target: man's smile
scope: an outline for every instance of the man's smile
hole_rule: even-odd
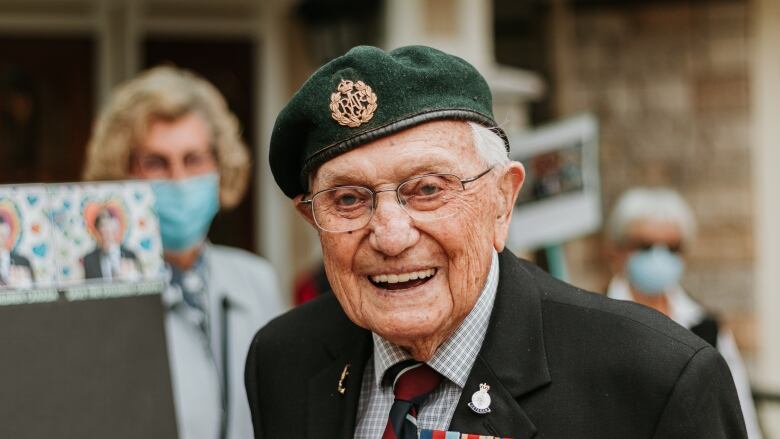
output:
[[[412,271],[397,273],[393,273],[374,275],[368,276],[371,283],[376,286],[383,289],[394,290],[409,289],[421,285],[425,283],[436,274],[437,269],[431,268],[429,269]]]

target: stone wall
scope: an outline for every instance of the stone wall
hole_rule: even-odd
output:
[[[753,301],[753,264],[750,150],[750,122],[749,4],[737,1],[704,2],[666,2],[636,6],[564,6],[553,9],[550,19],[556,53],[554,88],[557,115],[561,116],[592,110],[600,121],[601,139],[600,152],[605,215],[622,190],[635,185],[667,185],[678,189],[691,203],[699,222],[698,238],[688,253],[688,268],[684,283],[698,300],[725,317],[733,327],[744,350],[755,349],[752,329]],[[592,237],[569,244],[567,251],[574,283],[599,290],[605,286],[607,277],[599,237]]]

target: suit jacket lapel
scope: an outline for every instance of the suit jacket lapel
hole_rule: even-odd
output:
[[[370,332],[362,329],[347,321],[347,327],[338,337],[327,337],[331,340],[325,347],[333,360],[309,380],[308,387],[306,420],[308,424],[307,438],[352,438],[354,430],[363,374],[367,360],[371,353],[372,343]],[[338,391],[339,384],[344,388],[344,394]],[[342,380],[342,375],[348,364],[347,374]]]
[[[500,271],[496,297],[485,340],[469,376],[450,425],[450,430],[466,433],[478,433],[520,439],[532,438],[536,433],[536,428],[519,403],[523,396],[551,381],[548,369],[544,344],[540,293],[531,274],[527,272],[510,252],[504,251],[499,256]],[[487,414],[477,414],[468,407],[472,394],[479,390],[479,383],[490,384],[491,412]]]

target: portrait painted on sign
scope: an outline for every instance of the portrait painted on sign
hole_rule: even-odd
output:
[[[50,242],[50,225],[46,212],[46,193],[42,186],[30,185],[0,187],[0,290],[22,290],[53,285],[54,273]]]
[[[61,284],[68,285],[84,282],[134,282],[156,277],[162,273],[161,249],[157,221],[151,209],[153,201],[148,186],[138,183],[101,183],[85,185],[63,185],[51,186],[52,213],[56,227],[59,263],[59,279]]]
[[[139,280],[142,275],[142,270],[135,252],[125,245],[125,233],[127,229],[127,214],[121,203],[116,200],[109,200],[104,203],[96,202],[90,202],[84,206],[84,218],[87,229],[94,240],[95,246],[81,258],[85,279],[124,280]]]

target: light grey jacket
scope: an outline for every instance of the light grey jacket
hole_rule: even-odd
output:
[[[179,436],[183,439],[218,439],[222,420],[222,371],[224,362],[228,364],[227,387],[227,439],[242,439],[252,437],[252,425],[243,382],[245,360],[253,334],[268,321],[283,310],[282,300],[275,273],[266,261],[246,251],[206,243],[204,250],[205,273],[207,288],[209,321],[211,337],[210,347],[186,305],[170,307],[166,315],[166,332]],[[165,301],[176,301],[177,287],[168,287]],[[227,355],[222,357],[226,343]],[[223,330],[226,321],[227,335]]]

